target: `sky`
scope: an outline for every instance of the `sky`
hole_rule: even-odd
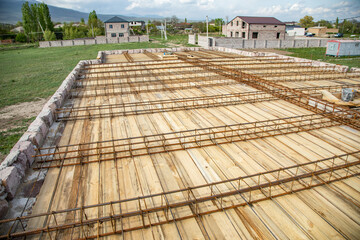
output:
[[[42,0],[46,3],[55,6],[68,8],[84,12],[89,12],[95,9],[97,13],[131,16],[144,16],[157,15],[163,17],[169,17],[176,15],[179,19],[198,20],[204,20],[208,15],[210,19],[219,18],[226,19],[226,16],[230,20],[236,16],[270,16],[275,17],[282,21],[297,21],[305,15],[309,15],[314,17],[315,21],[323,19],[333,21],[338,17],[340,19],[354,17],[359,17],[357,20],[360,20],[360,4],[360,0],[299,0],[295,1],[287,0],[117,0]]]

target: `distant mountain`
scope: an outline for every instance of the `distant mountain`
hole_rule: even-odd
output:
[[[22,4],[26,1],[20,0],[0,0],[0,23],[9,23],[14,24],[18,21],[22,21],[22,15],[21,10]],[[51,17],[53,22],[80,22],[80,19],[83,18],[87,21],[89,13],[86,13],[74,10],[52,6],[53,5],[48,5],[50,11]],[[148,16],[141,16],[137,15],[135,16],[131,16],[117,15],[117,16],[125,19],[129,21],[134,20],[144,20],[144,21],[161,19],[163,17],[154,15]],[[107,20],[115,15],[111,14],[97,14],[99,18],[103,21]],[[39,2],[32,0],[28,0],[29,3],[39,3]]]

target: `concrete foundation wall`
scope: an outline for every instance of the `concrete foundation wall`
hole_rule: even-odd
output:
[[[149,36],[147,35],[138,35],[140,36],[136,36],[109,38],[104,37],[106,36],[101,36],[97,37],[94,39],[85,39],[69,40],[49,41],[40,41],[39,43],[39,48],[54,47],[68,46],[87,45],[102,44],[113,43],[134,42],[148,42],[149,40]]]

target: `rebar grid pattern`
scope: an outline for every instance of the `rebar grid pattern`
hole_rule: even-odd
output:
[[[236,80],[240,83],[245,84],[254,88],[271,94],[279,98],[287,101],[299,106],[318,113],[325,112],[332,114],[328,117],[333,117],[342,123],[360,130],[360,114],[356,111],[350,110],[346,107],[338,106],[333,103],[313,97],[305,93],[277,84],[273,81],[269,81],[252,74],[248,74],[239,70],[211,64],[199,60],[189,59],[185,57],[179,57],[185,61],[213,72],[225,77]]]
[[[1,235],[0,239],[5,239],[35,235],[45,233],[51,238],[64,237],[68,228],[74,230],[80,239],[90,239],[112,235],[163,224],[227,210],[233,208],[239,207],[308,189],[355,176],[360,174],[360,150],[349,153],[309,162],[285,167],[273,170],[212,183],[148,195],[127,199],[74,208],[42,213],[30,216],[26,216],[13,219],[1,220],[0,224],[11,223],[13,227],[18,221],[22,227],[27,221],[47,217],[43,228],[27,229],[14,233],[11,232],[12,226],[7,235]],[[100,209],[104,213],[102,217],[97,217],[96,209]]]
[[[121,76],[86,78],[88,72],[83,72],[76,84],[75,96],[79,91],[79,96],[112,96],[118,93],[113,89],[123,89],[122,94],[136,94],[140,92],[165,91],[172,92],[176,89],[188,89],[180,85],[197,81],[201,83],[211,83],[215,80],[221,80],[225,82],[212,86],[219,86],[227,84],[241,84],[250,87],[256,91],[187,98],[179,98],[151,101],[143,101],[139,95],[140,102],[126,102],[119,104],[99,105],[58,109],[60,116],[59,120],[79,120],[86,119],[85,124],[89,123],[89,119],[100,117],[111,117],[154,113],[159,112],[195,109],[202,107],[214,107],[276,99],[281,99],[315,112],[311,114],[258,121],[172,132],[147,135],[140,131],[141,136],[60,146],[38,149],[36,168],[60,169],[58,179],[62,171],[74,169],[79,173],[79,187],[83,170],[96,165],[99,171],[98,190],[106,186],[100,180],[101,168],[106,168],[112,161],[115,168],[121,168],[121,161],[148,158],[153,165],[161,188],[148,194],[140,193],[137,197],[112,199],[103,202],[100,198],[91,205],[77,202],[56,211],[51,211],[51,204],[46,212],[0,221],[0,225],[10,225],[9,232],[0,239],[32,236],[58,239],[65,238],[91,239],[114,235],[169,223],[173,223],[179,232],[178,221],[195,218],[200,227],[206,215],[242,206],[250,206],[254,203],[312,188],[359,175],[360,151],[341,150],[344,154],[331,154],[330,158],[310,158],[305,162],[298,160],[282,165],[278,169],[266,168],[256,174],[234,175],[239,177],[213,182],[205,180],[206,184],[199,185],[186,183],[181,187],[168,189],[164,184],[156,157],[162,154],[170,155],[171,152],[198,148],[207,149],[214,146],[221,148],[241,141],[304,132],[311,134],[313,130],[346,124],[356,129],[359,120],[354,111],[332,105],[313,96],[321,90],[337,91],[346,86],[358,87],[358,85],[339,81],[337,86],[299,87],[292,89],[276,84],[276,79],[266,75],[273,73],[278,80],[292,78],[291,74],[298,75],[299,68],[289,74],[287,66],[280,70],[265,67],[261,69],[261,64],[250,69],[245,66],[253,58],[241,57],[245,64],[243,70],[239,65],[232,68],[230,64],[219,64],[224,53],[218,53],[219,58],[212,58],[214,54],[205,52],[198,58],[187,59],[187,53],[179,55],[180,60],[148,62],[134,62],[134,59],[127,58],[128,63],[91,66],[99,69],[122,68]],[[305,64],[303,68],[309,77],[311,72],[319,74],[318,80],[326,76],[336,79],[346,78],[350,75],[340,73],[338,78],[333,68],[311,68]],[[176,71],[161,69],[164,63],[182,64]],[[278,61],[273,58],[259,57],[257,61]],[[36,226],[25,228],[32,221],[39,222]],[[147,69],[139,73],[134,68],[148,68],[155,69]],[[228,55],[228,63],[237,58]],[[184,68],[183,77],[177,76]],[[130,66],[128,75],[124,66]],[[180,83],[171,87],[172,82]],[[150,85],[141,89],[142,84]],[[104,91],[93,95],[94,91]],[[106,86],[111,90],[100,89]],[[166,76],[159,74],[166,71]],[[207,84],[196,86],[202,88]],[[191,71],[196,76],[190,76]]]
[[[327,118],[330,114],[314,114],[261,121],[228,125],[206,128],[152,135],[146,135],[138,137],[74,145],[58,146],[50,148],[52,153],[35,155],[38,157],[53,157],[50,159],[37,161],[39,168],[51,168],[63,166],[67,166],[80,165],[90,163],[96,163],[100,161],[107,161],[138,156],[190,149],[217,145],[268,137],[300,132],[313,130],[326,127],[336,126],[341,125],[332,119]],[[44,150],[48,152],[49,148],[38,149],[38,153]],[[50,163],[50,165],[42,165],[45,163]]]

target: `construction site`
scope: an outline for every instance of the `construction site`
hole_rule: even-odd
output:
[[[54,109],[53,116],[61,130],[57,137],[48,138],[34,148],[34,162],[31,167],[34,172],[44,172],[46,176],[30,212],[17,217],[0,220],[0,228],[4,229],[0,239],[22,238],[37,239],[360,239],[360,113],[357,99],[352,102],[336,101],[336,96],[345,88],[360,89],[360,72],[343,71],[341,66],[330,64],[316,64],[310,60],[293,58],[275,54],[242,54],[246,51],[222,51],[218,49],[184,48],[177,51],[126,51],[109,53],[103,52],[98,63],[83,64],[79,69],[62,105]]]

